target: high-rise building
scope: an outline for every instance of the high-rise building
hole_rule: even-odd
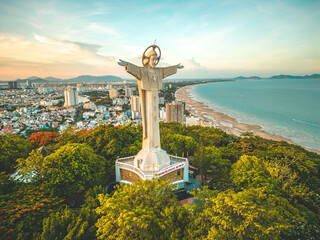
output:
[[[79,100],[78,93],[76,89],[77,88],[74,88],[70,86],[69,85],[65,91],[64,89],[64,96],[65,102],[64,106],[67,107],[69,107],[74,106],[79,104]]]
[[[141,118],[141,112],[133,111],[131,111],[131,118],[133,119],[137,119]]]
[[[9,81],[8,84],[8,89],[17,89],[17,81]]]
[[[174,121],[178,122],[182,124],[184,123],[185,107],[185,106],[184,102],[173,101],[173,102],[166,104],[166,121],[169,122]]]
[[[48,93],[52,92],[52,88],[50,87],[38,87],[38,92],[41,93]]]
[[[26,84],[28,88],[31,88],[32,86],[32,81],[28,79],[27,81],[26,79]]]
[[[139,112],[141,111],[140,104],[140,100],[139,96],[131,96],[131,111]]]
[[[112,99],[117,97],[118,95],[118,89],[113,88],[109,90],[109,97]]]
[[[131,88],[127,88],[126,86],[125,91],[125,96],[128,97],[132,96],[133,94],[133,89]]]
[[[85,89],[83,85],[83,84],[78,83],[77,85],[76,83],[76,87],[78,92],[82,92],[86,90]]]

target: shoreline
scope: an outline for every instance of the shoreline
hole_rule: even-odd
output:
[[[253,133],[255,135],[264,138],[277,141],[285,141],[291,144],[297,145],[302,147],[307,150],[315,153],[320,154],[320,150],[307,148],[294,142],[291,140],[281,136],[273,134],[263,131],[261,126],[257,125],[239,122],[234,118],[227,115],[223,113],[217,112],[213,109],[209,108],[207,105],[202,102],[194,100],[191,95],[190,90],[194,85],[189,85],[178,89],[175,93],[176,100],[186,102],[185,107],[190,114],[203,120],[206,120],[215,125],[229,134],[234,135],[239,137],[243,133],[248,131]]]

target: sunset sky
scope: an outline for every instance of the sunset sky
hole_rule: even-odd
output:
[[[320,73],[320,1],[277,0],[253,1],[232,0],[222,1],[218,0],[144,1],[88,1],[84,0],[60,1],[1,0],[0,5],[0,80],[10,80],[32,76],[68,78],[83,75],[114,75],[124,78],[131,78],[116,62],[119,58],[141,65],[141,56],[146,47],[156,42],[162,50],[161,65],[182,64],[186,67],[178,73],[174,78],[214,78],[258,75],[264,77],[280,74],[302,75],[316,73]]]

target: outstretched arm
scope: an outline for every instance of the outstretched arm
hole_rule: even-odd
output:
[[[180,63],[177,65],[176,65],[168,67],[163,68],[163,78],[165,78],[176,73],[177,71],[177,69],[181,69],[185,66],[180,65]]]
[[[185,67],[179,63],[177,66],[178,69],[183,69]]]
[[[126,66],[127,64],[127,62],[123,60],[119,59],[118,65],[119,64],[121,66]]]
[[[137,66],[131,63],[124,61],[120,59],[119,60],[118,64],[121,66],[124,66],[126,71],[130,74],[134,76],[135,77],[140,80],[141,78],[141,72],[140,67]]]

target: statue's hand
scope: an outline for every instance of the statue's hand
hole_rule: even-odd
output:
[[[118,64],[121,66],[126,66],[127,64],[128,63],[122,60],[120,58]]]
[[[185,67],[183,66],[179,63],[177,66],[178,69],[181,69]]]

